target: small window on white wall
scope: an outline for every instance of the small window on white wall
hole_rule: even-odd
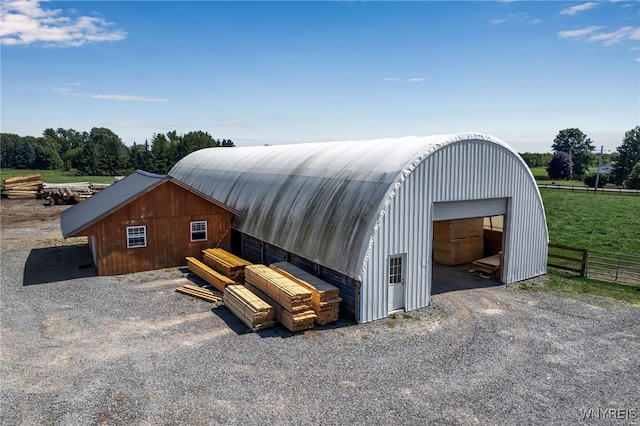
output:
[[[145,247],[147,246],[146,233],[146,226],[134,226],[126,228],[127,238],[127,248],[134,248]]]
[[[202,241],[207,240],[207,221],[196,221],[191,223],[191,241]]]

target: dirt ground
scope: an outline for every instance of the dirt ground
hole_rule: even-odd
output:
[[[253,334],[221,304],[211,304],[175,292],[176,287],[192,278],[181,267],[113,277],[98,277],[86,264],[87,248],[82,239],[62,240],[58,216],[69,206],[45,206],[37,200],[1,200],[0,205],[0,425],[151,424],[350,424],[359,425],[398,424],[504,425],[523,424],[640,424],[640,307],[611,300],[520,289],[520,284],[498,285],[459,268],[437,270],[442,280],[429,307],[358,326],[343,318],[336,324],[294,334],[279,326]]]

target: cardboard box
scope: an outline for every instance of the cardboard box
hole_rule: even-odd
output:
[[[447,241],[434,241],[434,261],[448,266],[454,266],[473,262],[484,257],[484,238],[481,236],[466,238],[454,239]]]
[[[449,240],[483,236],[483,218],[475,218],[473,219],[466,219],[435,222],[433,224],[433,230],[434,240],[443,241],[449,241]]]

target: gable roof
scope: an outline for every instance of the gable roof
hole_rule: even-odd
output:
[[[237,215],[236,211],[211,199],[205,194],[200,193],[172,179],[168,176],[150,173],[140,170],[136,171],[83,201],[64,211],[61,215],[61,229],[64,238],[73,236],[114,211],[164,182],[170,180],[189,191],[193,192],[232,213]]]

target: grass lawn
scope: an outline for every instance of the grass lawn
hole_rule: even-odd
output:
[[[580,277],[570,273],[554,269],[548,269],[546,285],[542,286],[526,283],[520,284],[520,289],[529,291],[544,290],[558,291],[567,294],[586,295],[616,299],[640,306],[640,287],[606,282]]]
[[[42,177],[43,181],[49,183],[62,183],[79,182],[102,183],[114,183],[114,176],[76,176],[72,175],[67,172],[58,170],[36,170],[14,169],[0,169],[0,179],[18,176],[24,176],[39,173]]]
[[[549,240],[553,243],[594,250],[630,254],[640,257],[640,196],[630,195],[549,189],[540,188],[540,191],[545,208],[549,233]]]

